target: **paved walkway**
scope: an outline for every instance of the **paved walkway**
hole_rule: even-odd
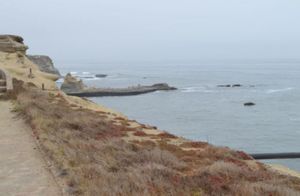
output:
[[[31,129],[20,119],[16,118],[14,114],[10,110],[12,106],[10,102],[5,101],[0,101],[0,196],[56,196],[62,195],[52,176],[46,168],[45,163],[42,158],[40,153],[37,149],[34,139],[31,135]]]

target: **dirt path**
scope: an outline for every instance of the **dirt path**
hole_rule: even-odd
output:
[[[0,196],[59,196],[61,193],[52,176],[46,168],[46,164],[42,158],[40,153],[37,149],[34,139],[31,135],[31,129],[24,123],[22,119],[17,119],[14,114],[10,111],[12,104],[6,101],[0,101]]]

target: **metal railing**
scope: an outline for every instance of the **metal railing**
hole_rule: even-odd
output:
[[[298,152],[290,152],[286,153],[268,153],[250,154],[250,156],[251,156],[255,159],[259,160],[276,159],[299,159],[300,157],[300,153]]]

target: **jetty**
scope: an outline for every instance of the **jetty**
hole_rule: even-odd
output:
[[[167,83],[160,83],[152,85],[146,86],[148,85],[139,85],[131,87],[123,88],[92,88],[88,87],[83,84],[82,80],[79,80],[75,77],[70,74],[67,74],[64,79],[64,83],[62,84],[61,89],[63,91],[68,95],[76,96],[81,97],[93,97],[114,96],[130,96],[144,94],[153,92],[158,91],[166,91],[177,90],[177,88],[169,86]]]
[[[74,96],[83,97],[94,97],[113,96],[128,96],[144,94],[153,92],[158,91],[163,91],[176,90],[176,88],[175,87],[171,87],[168,85],[163,83],[161,84],[156,84],[149,86],[140,86],[124,88],[101,88],[89,89],[78,92],[66,92],[66,94]]]

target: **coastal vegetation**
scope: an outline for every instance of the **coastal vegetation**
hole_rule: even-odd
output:
[[[203,142],[193,142],[185,140],[179,144],[180,138],[165,132],[161,132],[154,127],[143,125],[132,127],[132,122],[137,126],[136,122],[109,112],[93,111],[69,102],[67,97],[59,91],[43,91],[33,84],[14,79],[14,91],[10,93],[10,98],[15,100],[15,111],[25,119],[31,127],[41,150],[53,167],[53,172],[66,194],[75,195],[298,195],[300,191],[300,179],[272,171],[265,165],[255,161],[245,153],[234,151],[224,147],[216,147]]]

